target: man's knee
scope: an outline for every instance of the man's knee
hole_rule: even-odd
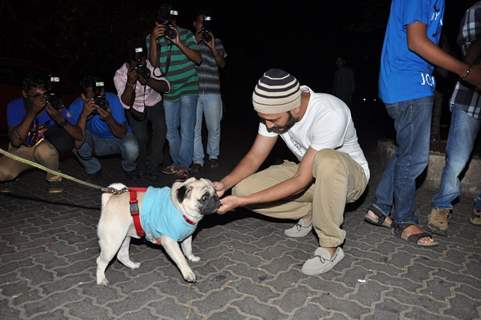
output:
[[[244,182],[246,181],[244,180],[242,181],[232,188],[232,195],[238,196],[241,197],[249,195],[253,193],[252,190],[252,188],[250,188],[248,183]]]
[[[132,134],[128,134],[122,141],[122,148],[124,149],[126,158],[135,160],[138,156],[139,152],[139,146],[137,140]]]
[[[43,163],[50,163],[54,161],[58,161],[59,155],[58,151],[55,148],[52,144],[48,143],[40,143],[35,149],[34,154],[34,158]]]
[[[335,172],[338,167],[343,165],[342,162],[343,158],[340,152],[330,149],[325,149],[317,152],[314,159],[313,170],[313,177],[317,177],[329,175]]]
[[[9,181],[14,179],[15,177],[16,179],[16,174],[13,173],[8,166],[4,165],[0,165],[0,182]]]

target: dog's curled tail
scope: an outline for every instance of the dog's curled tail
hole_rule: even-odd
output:
[[[109,200],[113,195],[113,193],[102,193],[101,202],[102,209],[104,207]],[[110,185],[107,187],[117,190],[121,190],[126,188],[128,187],[121,183],[114,183]]]

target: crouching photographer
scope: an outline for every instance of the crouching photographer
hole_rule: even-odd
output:
[[[124,172],[128,178],[132,178],[136,176],[136,161],[138,154],[138,146],[137,141],[127,124],[125,116],[124,110],[117,96],[110,92],[105,92],[104,86],[104,82],[92,76],[85,76],[81,82],[81,96],[74,101],[69,108],[72,119],[79,126],[83,133],[83,139],[76,141],[76,156],[84,167],[87,174],[93,178],[99,178],[101,174],[101,165],[99,161],[94,155],[101,156],[116,154],[120,154],[122,159],[121,165]]]
[[[154,178],[158,177],[163,160],[163,152],[165,141],[166,131],[164,110],[162,103],[162,94],[170,90],[170,84],[161,74],[159,68],[154,68],[147,59],[143,47],[137,47],[131,54],[130,61],[123,64],[116,72],[114,78],[114,82],[120,101],[125,109],[128,122],[134,133],[138,141],[139,147],[139,156],[137,160],[137,167],[140,174]],[[152,131],[150,136],[149,129],[149,123]]]
[[[23,82],[22,97],[17,98],[8,103],[7,110],[8,133],[10,141],[8,149],[10,153],[40,164],[52,170],[59,171],[59,158],[61,154],[72,151],[74,139],[82,139],[82,131],[72,121],[60,98],[51,90],[52,85],[47,77],[39,75],[28,75]],[[13,180],[22,172],[32,167],[6,157],[0,157],[0,192],[10,192]],[[63,192],[62,178],[48,173],[46,178],[49,185],[48,189],[49,193]],[[50,78],[51,81],[58,81],[58,78]]]

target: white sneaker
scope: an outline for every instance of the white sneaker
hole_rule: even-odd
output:
[[[307,260],[302,267],[302,273],[309,275],[316,275],[324,273],[330,270],[339,262],[344,258],[344,254],[343,250],[338,246],[332,258],[327,248],[319,247],[314,252],[315,257]]]
[[[301,218],[294,226],[288,229],[284,230],[284,234],[289,237],[297,238],[298,237],[303,237],[307,235],[312,229],[312,224],[307,224],[309,225],[304,224],[303,220]]]

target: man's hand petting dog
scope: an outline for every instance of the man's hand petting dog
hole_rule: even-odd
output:
[[[192,235],[196,228],[199,221],[206,215],[214,213],[221,203],[212,182],[206,179],[190,178],[183,182],[175,182],[172,187],[156,188],[150,187],[144,192],[137,192],[141,224],[146,240],[162,246],[179,269],[184,279],[189,282],[196,282],[195,274],[188,264],[187,260],[195,262],[201,259],[192,253]],[[115,255],[122,264],[132,269],[140,268],[140,264],[130,260],[129,253],[130,238],[139,238],[130,212],[129,191],[121,194],[103,193],[102,198],[101,216],[98,225],[98,233],[100,249],[100,254],[97,260],[97,285],[107,285],[108,281],[105,275],[106,268]],[[108,187],[119,190],[127,187],[118,183]]]
[[[224,214],[237,208],[237,207],[241,207],[245,205],[245,199],[241,197],[234,196],[230,195],[232,196],[227,196],[223,198],[220,200],[221,204],[217,211],[218,214]]]

